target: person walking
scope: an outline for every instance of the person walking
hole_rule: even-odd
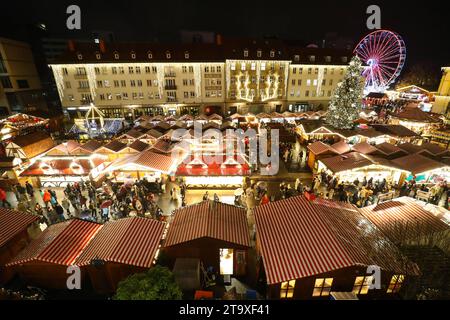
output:
[[[58,203],[56,203],[54,207],[60,221],[65,221],[64,210],[62,206]]]
[[[26,189],[26,193],[27,192],[30,199],[30,200],[34,199],[34,189],[33,187],[29,182],[28,180],[25,184]]]
[[[0,201],[2,202],[2,206],[5,207],[6,207],[6,205],[10,208],[12,208],[11,204],[7,201],[7,195],[5,190],[1,188],[0,189]]]
[[[62,207],[66,210],[68,217],[71,217],[70,206],[70,201],[66,198],[68,197],[64,197],[61,203]]]

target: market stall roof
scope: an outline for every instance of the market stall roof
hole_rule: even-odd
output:
[[[390,161],[398,167],[410,172],[415,175],[442,168],[447,167],[448,166],[440,162],[431,159],[420,154],[413,154],[406,156]]]
[[[398,113],[392,115],[392,117],[400,119],[402,119],[415,122],[428,123],[439,123],[440,121],[438,118],[433,116],[417,107],[405,107],[404,110]]]
[[[149,149],[138,154],[134,154],[129,156],[117,159],[110,164],[105,170],[110,171],[119,171],[127,168],[134,167],[140,167],[140,170],[145,170],[159,172],[169,174],[175,171],[176,167],[181,160],[177,158],[153,152]]]
[[[98,231],[102,225],[100,224],[78,219],[74,219],[52,225],[45,229],[38,238],[34,240],[5,266],[13,266],[33,262],[43,262],[68,266],[72,264]]]
[[[175,122],[171,127],[172,130],[181,129],[185,129],[187,128],[187,124],[186,123],[181,121],[179,121]]]
[[[256,118],[259,119],[270,119],[271,117],[271,115],[266,113],[260,113],[256,115]]]
[[[354,151],[367,155],[375,153],[380,150],[366,142],[361,142],[357,144],[356,144],[352,147],[353,151]]]
[[[159,137],[163,136],[163,133],[160,132],[154,129],[151,129],[145,133],[148,137],[156,139],[161,138]]]
[[[160,139],[152,146],[150,150],[156,152],[165,154],[172,153],[173,150],[178,148],[182,149],[181,147],[182,145],[178,142],[174,142],[168,139]]]
[[[15,136],[7,145],[6,148],[13,148],[16,146],[18,146],[24,151],[26,158],[30,159],[45,152],[49,150],[55,146],[55,144],[53,140],[47,133],[43,132],[36,132],[25,135]]]
[[[199,203],[175,210],[173,219],[169,226],[167,236],[165,240],[164,246],[169,247],[202,238],[211,238],[247,247],[251,247],[249,233],[248,229],[247,214],[246,210],[232,205],[208,200]]]
[[[398,147],[399,148],[404,151],[408,153],[409,154],[413,154],[418,153],[424,151],[420,146],[407,142],[401,144],[399,144]]]
[[[119,139],[138,139],[145,135],[141,132],[135,129],[132,129],[130,130],[119,137]]]
[[[128,148],[135,150],[139,152],[143,151],[149,147],[149,144],[143,142],[139,140],[135,140],[134,142],[129,145],[128,144]]]
[[[320,141],[317,141],[313,143],[308,145],[307,147],[308,151],[309,149],[313,154],[318,155],[329,152],[335,153],[335,151],[331,149],[332,148],[328,145]]]
[[[68,141],[60,144],[49,150],[45,155],[46,156],[67,156],[72,155],[72,152],[77,149],[80,145],[78,142],[71,140]]]
[[[303,196],[297,196],[263,205],[255,208],[255,215],[257,235],[268,284],[274,284],[286,281],[318,275],[353,266],[361,266],[378,265],[384,271],[404,272],[404,266],[398,259],[401,255],[396,247],[368,220],[355,208],[340,207],[317,204],[309,201]],[[415,266],[410,265],[411,272],[417,272]]]
[[[195,117],[195,121],[208,121],[208,116],[204,115],[206,114],[200,114],[202,115],[197,115],[199,116]]]
[[[395,137],[414,137],[419,136],[418,134],[411,130],[401,125],[385,124],[371,124],[370,126],[376,130],[386,135],[392,136]]]
[[[168,123],[164,121],[161,121],[157,123],[154,127],[154,129],[164,133],[166,131],[170,129],[171,125]]]
[[[214,113],[215,114],[210,115],[208,118],[209,121],[215,120],[216,121],[222,121],[223,117],[219,115]]]
[[[2,248],[5,244],[11,240],[20,233],[27,229],[31,225],[35,222],[40,220],[39,216],[26,213],[20,211],[3,208],[0,208],[0,248]]]
[[[89,153],[93,153],[97,150],[102,147],[103,144],[101,142],[94,140],[89,140],[89,141],[74,150],[74,152],[80,152],[82,153],[83,151]]]
[[[398,153],[400,156],[400,154],[407,155],[407,152],[396,146],[387,142],[384,142],[375,146],[380,152],[388,156]]]
[[[347,153],[351,151],[351,147],[343,140],[340,141],[332,145],[331,144],[331,148],[335,151],[335,153],[339,154],[343,154]]]
[[[194,117],[188,114],[186,114],[182,116],[177,120],[182,121],[193,121],[194,119]]]
[[[108,222],[98,231],[90,242],[84,249],[76,260],[74,264],[80,266],[84,266],[88,265],[94,260],[103,260],[103,261],[129,265],[145,268],[150,268],[152,265],[163,235],[165,224],[153,219],[138,217],[131,217]]]
[[[434,156],[439,156],[448,155],[450,152],[449,150],[438,145],[434,143],[429,142],[425,142],[420,146],[423,150]]]
[[[121,142],[118,140],[114,140],[112,141],[98,149],[96,150],[99,151],[102,149],[105,149],[113,152],[116,153],[120,151],[125,148],[126,148],[127,145],[126,144]]]
[[[35,162],[25,169],[19,176],[85,176],[89,175],[92,170],[102,164],[105,160],[99,157],[89,159],[62,159],[44,160],[40,159]]]
[[[352,152],[345,155],[340,155],[320,160],[329,170],[335,173],[348,170],[364,167],[369,165],[372,163],[368,159],[364,157],[359,153],[355,152]]]
[[[393,242],[415,239],[437,232],[442,232],[450,230],[450,226],[419,205],[412,199],[408,197],[401,197],[394,200],[385,202],[367,207],[361,209],[362,214],[368,218],[373,223]]]

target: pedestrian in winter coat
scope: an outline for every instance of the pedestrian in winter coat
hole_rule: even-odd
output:
[[[64,211],[63,207],[57,203],[56,202],[55,209],[55,210],[58,216],[60,221],[64,221],[65,220]]]
[[[34,198],[34,189],[32,185],[27,181],[25,185],[26,189],[27,192],[31,200],[32,199]]]
[[[71,215],[70,208],[70,201],[66,198],[68,197],[64,197],[61,203],[62,207],[66,210],[67,214],[70,218]]]
[[[2,203],[3,207],[6,207],[6,205],[11,208],[12,207],[10,203],[7,200],[7,195],[5,190],[1,188],[0,189],[0,200]]]

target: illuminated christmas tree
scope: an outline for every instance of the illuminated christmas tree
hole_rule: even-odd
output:
[[[364,85],[364,82],[362,77],[363,67],[359,58],[355,56],[352,59],[342,82],[340,82],[335,90],[328,110],[327,121],[330,125],[337,129],[350,129],[354,127],[354,121],[358,119],[361,108]]]

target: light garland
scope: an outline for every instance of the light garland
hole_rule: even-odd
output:
[[[63,67],[59,65],[50,65],[51,69],[52,69],[55,80],[57,87],[58,92],[60,97],[60,100],[62,100],[64,96],[64,92],[65,86],[64,79],[62,71]]]

